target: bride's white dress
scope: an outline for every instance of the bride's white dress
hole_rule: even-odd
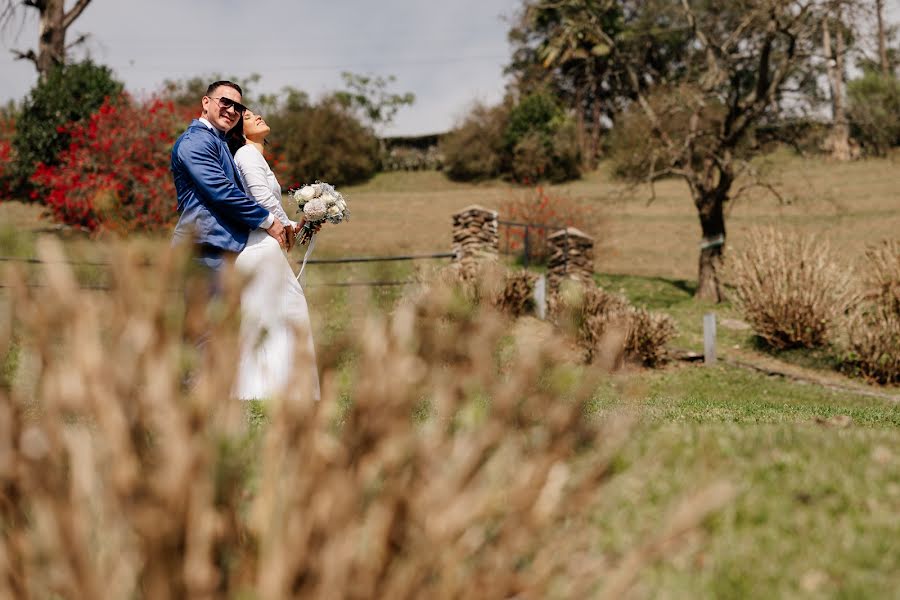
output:
[[[250,278],[241,296],[241,339],[240,360],[236,381],[235,395],[241,399],[266,399],[283,393],[287,398],[309,393],[318,400],[319,389],[313,341],[307,304],[301,285],[296,279],[285,254],[275,239],[262,229],[251,231],[246,248],[238,255],[235,266]],[[237,151],[235,161],[251,196],[287,226],[292,225],[281,205],[281,188],[263,156],[256,148],[248,144]],[[286,387],[296,381],[297,386]]]

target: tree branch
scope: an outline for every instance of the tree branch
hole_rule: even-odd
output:
[[[63,29],[67,29],[84,10],[90,2],[92,0],[78,0],[74,6],[64,16],[62,25]]]
[[[658,116],[640,90],[640,83],[631,65],[626,66],[626,68],[633,91],[637,98],[637,100],[651,124],[652,130],[670,149],[674,150],[675,144],[662,127]]]
[[[735,181],[746,174],[751,179],[746,183],[742,184],[731,196],[731,204],[730,209],[733,209],[736,202],[745,193],[755,188],[762,188],[774,196],[781,205],[788,204],[788,202],[773,183],[765,179],[758,169],[748,161],[741,161],[741,169],[735,177]]]
[[[28,60],[32,61],[37,66],[37,56],[33,50],[28,50],[27,52],[23,52],[18,50],[11,50],[11,52],[14,56],[16,60]]]
[[[66,51],[76,46],[85,42],[89,38],[89,34],[79,34],[78,38],[71,42],[66,45]]]

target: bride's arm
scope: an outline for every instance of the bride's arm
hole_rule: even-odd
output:
[[[239,152],[235,157],[235,161],[248,188],[248,194],[277,218],[285,226],[292,225],[293,221],[289,219],[281,203],[281,199],[274,194],[268,182],[267,175],[267,165],[264,158],[257,153],[245,152]]]

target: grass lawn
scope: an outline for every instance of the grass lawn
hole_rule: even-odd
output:
[[[847,598],[896,598],[900,580],[900,405],[806,386],[727,367],[705,368],[697,366],[615,376],[597,394],[595,409],[600,416],[623,412],[635,416],[639,423],[626,448],[620,474],[614,480],[597,514],[598,547],[614,560],[641,536],[653,531],[676,500],[707,480],[726,479],[740,490],[732,506],[706,523],[703,535],[689,540],[646,574],[640,584],[643,597],[708,598],[836,597]]]
[[[776,598],[781,597],[900,598],[900,400],[900,389],[870,386],[827,370],[827,356],[774,356],[762,353],[732,306],[702,304],[692,299],[700,234],[694,210],[684,186],[675,180],[660,183],[654,203],[647,205],[648,189],[626,189],[602,168],[582,180],[550,189],[595,208],[602,217],[598,231],[597,281],[604,288],[626,294],[635,304],[672,314],[680,329],[673,346],[698,351],[702,346],[702,314],[713,310],[719,319],[718,342],[722,358],[776,364],[814,382],[839,384],[843,391],[766,375],[721,363],[715,367],[676,363],[657,371],[631,370],[609,376],[597,391],[591,409],[598,419],[623,414],[637,420],[605,497],[588,525],[596,534],[596,551],[615,563],[637,541],[656,530],[677,500],[706,482],[725,479],[737,486],[736,500],[643,575],[636,590],[641,598]],[[784,224],[817,236],[839,250],[850,266],[870,243],[900,233],[900,167],[889,159],[843,164],[794,157],[785,153],[766,158],[764,165],[780,183],[784,203],[757,190],[735,203],[728,217],[729,246],[738,247],[756,224]],[[353,212],[352,220],[321,235],[316,257],[363,256],[447,251],[450,247],[450,215],[474,202],[493,209],[522,191],[499,182],[471,185],[452,183],[436,172],[382,174],[363,185],[343,189]],[[309,267],[307,294],[317,337],[322,343],[354,326],[357,308],[368,301],[390,308],[402,288],[335,288],[322,285],[342,281],[407,280],[432,267],[398,263],[382,265],[314,265]],[[33,231],[46,227],[32,205],[0,203],[0,254],[33,255]],[[105,244],[69,234],[69,251],[78,258],[102,257]],[[874,391],[896,398],[870,398],[853,391]],[[303,252],[295,248],[292,257],[299,262]]]

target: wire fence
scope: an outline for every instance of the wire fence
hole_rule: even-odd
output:
[[[505,232],[504,241],[501,245],[501,252],[506,255],[517,254],[518,248],[514,247],[513,232],[521,229],[523,267],[527,268],[534,259],[540,259],[547,256],[547,241],[551,231],[566,230],[566,226],[554,224],[543,224],[498,220],[498,225]],[[537,232],[536,240],[532,240],[532,232]],[[566,249],[568,249],[568,233],[566,233]]]
[[[407,261],[454,258],[455,254],[451,252],[434,252],[436,253],[383,256],[361,257],[348,257],[313,259],[307,261],[307,265],[344,264]],[[343,288],[350,287],[392,287],[409,285],[419,283],[416,279],[400,280],[351,281],[314,283],[303,286],[308,288],[327,287]],[[32,257],[0,256],[0,263],[21,263],[34,265],[49,264],[45,260]],[[110,267],[111,263],[104,261],[76,260],[65,260],[59,262],[73,266],[96,267]],[[85,284],[79,284],[82,290],[97,290],[101,291],[110,290],[111,286],[104,284]],[[44,288],[44,284],[29,283],[28,288]],[[142,266],[152,266],[152,261],[146,261],[138,264]],[[0,289],[6,289],[11,286],[0,283]],[[301,261],[295,261],[299,265]]]

